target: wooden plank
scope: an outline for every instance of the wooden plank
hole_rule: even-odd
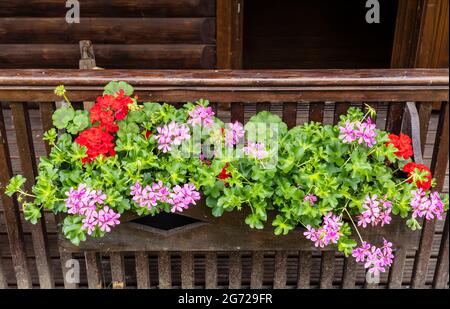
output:
[[[54,18],[45,17],[41,18],[0,18],[0,43],[5,44],[78,44],[79,41],[87,38],[97,44],[151,44],[215,44],[215,18],[209,18],[95,18],[83,17],[82,23],[67,23],[66,18],[62,16]]]
[[[333,284],[334,274],[334,264],[335,252],[333,251],[325,251],[323,252],[322,253],[321,265],[320,276],[320,288],[323,289],[328,289],[332,288]]]
[[[49,130],[53,127],[52,119],[52,115],[55,109],[55,105],[52,101],[47,103],[40,103],[39,106],[42,125],[42,128],[44,132],[48,131]],[[45,143],[46,151],[47,155],[50,154],[51,148],[48,144],[49,143]]]
[[[448,163],[449,149],[449,103],[444,101],[441,105],[441,108],[438,126],[436,134],[436,139],[434,145],[433,154],[430,168],[433,175],[436,179],[436,186],[434,190],[441,192],[443,188]]]
[[[121,252],[111,252],[110,255],[110,263],[111,269],[112,283],[113,289],[123,289],[127,286],[126,285],[125,267],[123,253]]]
[[[241,123],[244,123],[244,103],[233,102],[232,104],[231,102],[231,120],[232,122],[237,121]]]
[[[149,44],[143,45],[133,44],[123,45],[119,44],[115,45],[109,44],[95,44],[96,59],[98,66],[112,69],[116,68],[139,69],[145,68],[148,69],[205,69],[215,67],[215,46],[211,45],[197,44]],[[0,44],[0,68],[78,68],[79,53],[78,48],[78,44]]]
[[[298,271],[297,288],[302,289],[309,288],[310,286],[311,272],[312,258],[311,253],[310,251],[300,251],[299,253],[298,266]]]
[[[162,289],[169,289],[172,287],[171,262],[171,257],[169,252],[165,251],[161,251],[158,255],[158,266],[159,284],[159,288]]]
[[[269,111],[269,113],[271,109],[271,105],[270,102],[262,102],[256,105],[256,109],[257,113],[258,113],[262,111]]]
[[[136,270],[137,288],[140,289],[150,289],[151,287],[150,275],[149,266],[149,262],[147,253],[142,251],[135,252]]]
[[[2,202],[7,233],[8,235],[9,245],[18,288],[32,288],[32,283],[25,252],[23,233],[18,207],[15,199],[13,200],[4,193],[4,190],[0,190],[0,195]],[[12,175],[12,170],[9,151],[2,106],[0,102],[0,187],[5,187]]]
[[[333,123],[336,125],[340,120],[340,116],[342,115],[346,115],[349,107],[350,107],[350,103],[348,103],[336,102],[335,105],[334,118]]]
[[[287,278],[287,252],[285,251],[277,251],[275,254],[275,259],[274,263],[275,263],[274,267],[275,267],[274,279],[273,288],[276,289],[282,289],[286,288]]]
[[[424,103],[418,103],[418,109],[420,124],[420,133],[421,149],[423,153],[425,148],[426,143],[428,128],[431,116],[432,110],[432,106],[433,105],[428,102]]]
[[[37,174],[37,169],[34,150],[33,139],[27,105],[24,103],[11,103],[10,105],[13,118],[17,144],[19,151],[20,160],[23,172],[23,176],[27,179],[25,186],[26,191],[30,193],[35,181],[35,177]],[[45,221],[41,219],[32,228],[33,245],[35,253],[37,268],[39,276],[39,280],[41,288],[49,289],[54,288],[53,270],[51,266],[50,258],[48,252],[48,242]]]
[[[392,266],[391,265],[388,281],[388,288],[391,289],[400,289],[402,286],[404,271],[407,254],[407,250],[404,248],[397,248],[394,254],[394,260]]]
[[[424,0],[400,0],[399,3],[397,13],[394,41],[392,52],[391,65],[392,68],[404,68],[413,67],[413,66],[417,45],[420,22],[420,13],[421,3]]]
[[[208,252],[207,254],[206,252],[205,277],[205,285],[206,289],[216,289],[217,287],[217,253],[215,252]]]
[[[310,104],[309,117],[309,121],[319,122],[321,123],[323,122],[324,108],[324,103],[312,102]]]
[[[250,289],[261,289],[263,284],[264,268],[263,262],[264,258],[264,252],[262,251],[254,251],[252,254],[251,275]]]
[[[283,121],[287,124],[289,129],[295,127],[297,118],[297,103],[295,102],[290,102],[288,103],[283,103]]]
[[[99,253],[95,252],[85,252],[86,269],[88,285],[89,289],[101,289],[103,286],[102,266],[100,260]]]
[[[149,17],[182,17],[215,16],[215,1],[205,0],[107,0],[98,0],[94,1],[83,1],[80,6],[81,12],[83,18],[92,17]],[[33,1],[32,6],[28,0],[16,0],[11,2],[5,1],[0,2],[0,17],[18,17],[41,16],[56,17],[65,16],[68,10],[59,0],[45,0]]]
[[[71,253],[70,252],[66,252],[63,248],[59,248],[59,255],[60,263],[62,271],[62,275],[64,283],[64,288],[67,289],[77,289],[79,285],[79,284],[76,282],[81,280],[81,278],[76,278],[77,275],[82,275],[75,272],[70,272],[70,271],[75,265],[71,262],[73,262],[73,257]],[[56,276],[55,279],[57,279]]]
[[[354,289],[355,287],[357,271],[357,263],[354,257],[350,256],[345,258],[344,267],[344,271],[342,281],[342,288],[345,289]]]
[[[449,275],[449,217],[447,214],[445,225],[445,229],[444,229],[439,251],[438,258],[433,281],[433,288],[442,289],[448,287]]]
[[[194,287],[194,257],[192,252],[182,252],[181,255],[181,283],[182,289],[193,289]]]
[[[403,103],[390,103],[386,122],[386,131],[396,134],[399,134],[401,130],[401,127],[405,104]],[[415,101],[413,100],[407,100],[410,101]]]
[[[241,288],[242,280],[242,268],[241,253],[239,252],[231,252],[229,255],[230,268],[229,269],[229,289],[239,289]]]
[[[6,271],[5,273],[3,264],[1,248],[0,249],[0,289],[7,289],[8,287],[8,285],[6,277]]]
[[[217,68],[224,69],[242,69],[243,34],[243,16],[244,0],[217,0]]]

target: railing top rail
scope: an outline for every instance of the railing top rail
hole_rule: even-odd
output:
[[[0,100],[51,101],[56,99],[52,92],[55,85],[64,84],[78,100],[87,100],[95,98],[101,88],[111,80],[123,80],[132,84],[144,99],[185,101],[195,98],[213,96],[215,101],[231,102],[238,100],[244,102],[321,100],[319,101],[334,100],[403,101],[448,101],[449,69],[375,69],[373,70],[4,70],[0,71]]]

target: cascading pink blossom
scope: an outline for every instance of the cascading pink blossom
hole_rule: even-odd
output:
[[[375,138],[377,135],[375,129],[376,129],[376,125],[370,117],[364,122],[358,122],[360,121],[351,122],[347,120],[344,125],[339,127],[340,133],[339,138],[345,143],[351,143],[355,141],[359,144],[365,143],[369,148],[373,147],[377,143]]]
[[[392,204],[391,202],[383,199],[378,199],[378,196],[376,194],[371,197],[367,196],[363,205],[363,212],[358,217],[358,226],[365,228],[369,225],[376,226],[379,224],[382,226],[391,222],[392,218],[391,219]]]
[[[364,267],[369,270],[367,271],[377,276],[381,272],[385,272],[387,267],[391,266],[394,258],[392,247],[392,243],[389,242],[385,239],[383,239],[383,246],[380,248],[373,246],[366,242],[363,242],[360,247],[353,249],[352,255],[356,260],[358,262],[364,263]]]
[[[201,105],[197,106],[189,112],[189,118],[187,122],[193,126],[200,126],[211,127],[214,123],[213,119],[214,113],[211,107],[205,107]]]
[[[107,196],[100,190],[93,190],[88,188],[86,184],[80,184],[77,189],[71,188],[65,194],[67,197],[65,202],[68,209],[68,213],[80,215],[84,217],[82,220],[82,228],[86,230],[89,236],[95,231],[96,227],[99,227],[102,232],[110,232],[111,228],[119,224],[120,215],[108,206],[104,205]]]
[[[241,139],[245,136],[245,132],[244,128],[242,124],[236,121],[236,122],[228,124],[228,128],[226,132],[225,139],[225,145],[229,147],[233,147],[234,145],[238,144],[240,139]]]
[[[344,236],[340,231],[340,229],[343,224],[340,217],[335,215],[331,212],[323,217],[323,223],[321,227],[317,229],[312,228],[309,224],[307,227],[307,231],[303,233],[306,238],[314,242],[316,247],[320,247],[322,248],[332,243],[336,244],[341,236]]]
[[[157,131],[158,133],[155,137],[158,143],[158,149],[165,153],[169,152],[172,148],[171,149],[171,145],[179,145],[185,140],[190,139],[190,133],[189,128],[185,125],[181,124],[177,124],[177,123],[173,121],[169,124],[161,127],[157,127]]]
[[[428,195],[426,191],[421,188],[411,191],[412,197],[410,205],[413,211],[412,216],[414,219],[418,217],[420,218],[424,217],[427,221],[435,218],[442,220],[442,215],[444,212],[444,205],[440,197],[438,192],[433,192]]]
[[[243,150],[245,154],[252,157],[256,159],[263,159],[267,157],[269,153],[268,152],[265,148],[265,145],[262,143],[249,142],[247,146],[243,148]]]

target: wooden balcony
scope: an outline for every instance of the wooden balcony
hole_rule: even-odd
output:
[[[78,108],[83,108],[83,102],[94,101],[105,84],[112,80],[124,80],[133,85],[140,101],[168,102],[174,104],[204,98],[210,100],[219,117],[224,121],[237,120],[244,122],[258,111],[269,110],[279,115],[291,127],[311,120],[331,124],[352,105],[362,107],[362,103],[369,103],[378,110],[377,127],[398,133],[402,129],[406,102],[413,102],[419,112],[415,138],[421,146],[425,163],[430,167],[437,180],[437,189],[448,193],[448,69],[399,69],[395,70],[300,70],[252,71],[190,70],[186,71],[124,70],[83,71],[77,70],[4,70],[0,72],[0,188],[2,188],[12,174],[22,173],[31,180],[36,172],[36,160],[48,151],[41,139],[43,132],[51,127],[51,114],[58,99],[53,92],[56,85],[64,84],[71,99]],[[199,246],[198,250],[187,250],[188,245],[178,248],[134,246],[115,246],[112,253],[103,245],[93,242],[86,243],[86,254],[57,241],[57,228],[54,216],[48,213],[38,225],[32,226],[22,220],[16,203],[4,195],[0,189],[0,251],[3,257],[0,264],[0,286],[19,287],[94,287],[116,281],[115,287],[146,287],[150,286],[169,287],[269,287],[290,288],[319,286],[323,288],[364,286],[364,270],[334,251],[319,252],[308,248],[302,249],[291,243],[250,246],[241,250],[227,246],[220,249],[218,242],[211,251]],[[389,272],[382,277],[379,287],[448,287],[448,223],[447,219],[446,223],[430,221],[411,239],[411,244],[396,252],[396,261]],[[72,256],[81,260],[89,267],[82,270],[82,282],[76,286],[63,282],[63,263]],[[441,106],[440,114],[433,113],[430,106],[438,101]]]

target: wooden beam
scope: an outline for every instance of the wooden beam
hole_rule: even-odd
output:
[[[243,34],[243,18],[244,0],[217,0],[217,18],[216,34],[217,46],[217,68],[222,69],[238,69],[242,68]]]

